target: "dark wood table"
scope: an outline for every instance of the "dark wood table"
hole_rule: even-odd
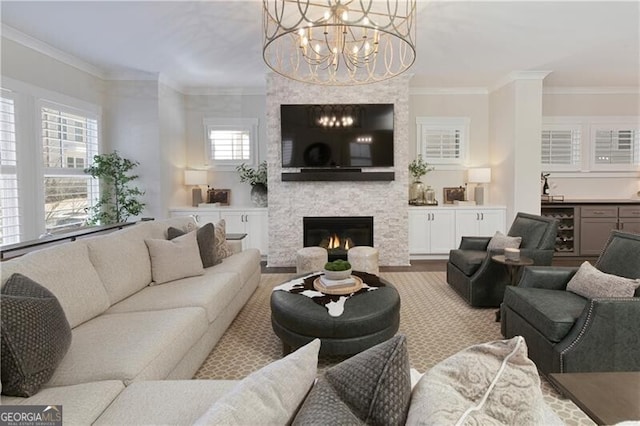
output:
[[[519,269],[525,266],[533,265],[534,263],[533,259],[521,255],[518,261],[506,259],[505,255],[495,255],[490,258],[496,262],[506,266],[509,277],[509,284],[513,286],[517,286],[518,273]],[[501,312],[499,308],[495,313],[495,321],[500,323],[501,319]]]
[[[556,373],[548,375],[550,380],[563,394],[569,398],[593,420],[598,424],[609,425],[631,420],[640,421],[640,372],[593,372],[591,373]]]

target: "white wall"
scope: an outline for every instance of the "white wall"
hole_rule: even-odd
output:
[[[515,109],[513,103],[515,88],[512,84],[508,84],[490,93],[490,143],[492,178],[489,192],[491,203],[506,205],[508,213],[507,224],[511,218],[514,207],[514,200],[512,195],[515,190],[515,154],[513,146],[515,138]]]
[[[206,138],[203,120],[206,118],[258,118],[258,162],[266,160],[267,147],[265,124],[266,96],[262,94],[248,94],[227,92],[186,96],[186,164],[188,168],[199,169],[209,169],[205,155]],[[240,182],[238,174],[234,169],[222,171],[211,168],[208,174],[208,183],[211,188],[226,189],[231,189],[231,206],[252,206],[250,195],[250,185]],[[191,205],[191,197],[190,193],[177,205],[175,206]]]
[[[183,171],[186,167],[186,129],[185,96],[168,86],[160,83],[159,90],[159,115],[161,156],[159,167],[162,172],[162,181],[161,204],[165,210],[170,206],[181,205],[189,192],[183,183]]]

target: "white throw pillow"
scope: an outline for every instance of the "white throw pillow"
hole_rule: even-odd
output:
[[[196,421],[194,425],[226,425],[289,424],[293,418],[316,378],[318,355],[320,347],[320,339],[315,340],[280,360],[274,362],[251,374],[244,379],[226,395],[215,402],[205,414]]]
[[[519,248],[521,244],[522,238],[520,237],[513,237],[505,235],[498,230],[489,242],[487,247],[487,251],[496,250],[501,250],[507,248]]]
[[[152,275],[153,283],[159,284],[183,278],[205,274],[196,237],[196,232],[190,232],[172,240],[146,239],[145,242],[149,250],[151,261]]]
[[[546,407],[540,387],[540,381],[536,366],[527,356],[527,348],[523,337],[517,336],[511,339],[496,341],[472,346],[442,361],[425,373],[413,391],[406,425],[481,424],[543,424],[546,417]]]
[[[635,291],[640,284],[640,281],[605,273],[597,269],[587,261],[583,263],[567,285],[566,290],[570,291],[587,298],[627,297],[633,297]]]

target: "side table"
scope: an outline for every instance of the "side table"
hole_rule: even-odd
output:
[[[533,265],[534,263],[533,259],[521,255],[518,261],[506,259],[505,255],[495,255],[490,258],[496,262],[505,265],[507,269],[509,277],[510,285],[517,286],[518,273],[521,268],[525,266]],[[500,309],[498,309],[495,314],[496,316],[496,322],[501,322],[501,316]]]

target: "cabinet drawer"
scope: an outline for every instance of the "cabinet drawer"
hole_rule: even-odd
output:
[[[640,218],[640,206],[623,206],[619,207],[619,217],[630,218]]]
[[[581,217],[589,217],[594,218],[598,217],[605,218],[617,218],[618,214],[618,206],[582,206],[581,209]]]

